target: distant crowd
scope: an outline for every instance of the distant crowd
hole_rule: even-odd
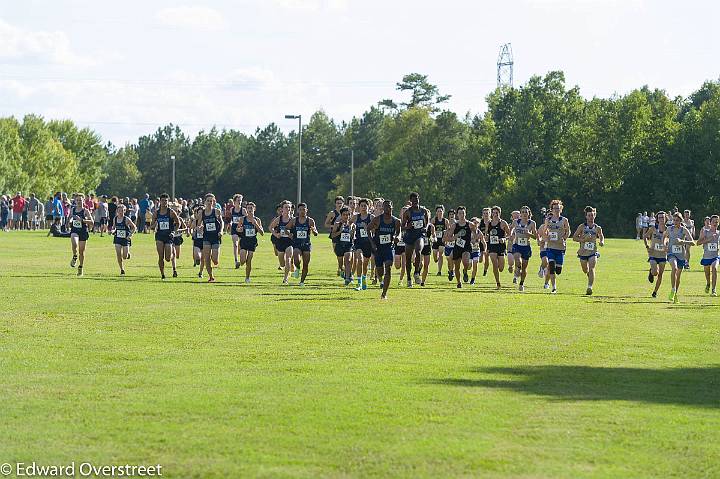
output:
[[[33,193],[25,197],[20,191],[13,195],[0,195],[0,227],[3,231],[16,230],[49,230],[49,234],[60,236],[69,235],[71,209],[75,201],[64,192],[56,192],[54,196],[42,200]],[[137,226],[138,232],[148,233],[156,209],[160,203],[160,198],[145,194],[141,199],[135,198],[90,194],[85,198],[83,206],[92,214],[94,224],[91,232],[103,234],[109,233],[109,219],[115,217],[117,208],[121,204],[126,207],[127,215]],[[184,220],[189,222],[193,208],[204,203],[203,198],[189,199],[177,198],[168,205]],[[225,205],[218,202],[216,208],[223,210],[223,216],[229,218],[229,213],[233,206],[233,200],[229,199]]]

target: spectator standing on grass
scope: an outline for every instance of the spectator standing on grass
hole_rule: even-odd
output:
[[[45,222],[43,228],[49,227],[53,222],[53,207],[54,199],[51,195],[47,200],[44,205]]]
[[[41,217],[41,213],[42,203],[36,197],[34,193],[31,193],[29,199],[27,203],[28,227],[29,229],[34,230],[38,228]]]
[[[8,198],[3,194],[0,198],[0,228],[4,231],[8,231],[8,224],[10,212],[10,204]]]
[[[21,229],[22,225],[22,216],[25,205],[25,199],[22,195],[21,192],[17,192],[15,197],[12,200],[12,217],[10,225],[10,229]]]
[[[138,202],[140,221],[137,222],[138,231],[141,232],[146,233],[145,226],[146,221],[145,220],[146,214],[150,207],[149,193],[146,193],[142,199]]]

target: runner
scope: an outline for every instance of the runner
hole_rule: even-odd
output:
[[[335,255],[343,259],[344,269],[344,275],[343,275],[345,286],[348,286],[352,281],[352,262],[353,238],[355,235],[355,224],[350,222],[350,211],[348,207],[343,207],[340,211],[340,220],[333,225],[332,237],[338,239],[335,245]]]
[[[354,253],[355,273],[357,276],[357,285],[356,290],[367,290],[367,271],[370,258],[372,255],[372,250],[371,243],[367,228],[367,225],[372,221],[373,215],[369,213],[369,199],[363,198],[358,201],[358,212],[351,220],[355,225]]]
[[[168,206],[169,198],[168,194],[164,193],[160,196],[159,205],[154,211],[150,229],[155,231],[155,240],[158,257],[158,264],[161,275],[161,279],[165,280],[165,262],[171,262],[173,270],[173,277],[177,277],[176,264],[173,245],[173,233],[179,226],[179,221],[175,212]]]
[[[262,225],[261,219],[255,216],[256,206],[254,202],[248,202],[245,208],[246,214],[242,217],[238,226],[240,233],[240,252],[239,261],[241,266],[245,264],[245,284],[250,283],[250,276],[252,268],[252,260],[258,244],[257,238],[257,234],[264,236],[264,231]]]
[[[470,266],[471,244],[472,234],[478,230],[475,224],[466,220],[466,207],[460,206],[456,209],[457,221],[451,228],[454,242],[453,253],[453,263],[454,273],[457,283],[457,288],[462,288],[460,273],[460,265],[462,262],[463,268],[463,281],[468,283],[468,270]],[[481,231],[480,241],[484,243],[484,239]]]
[[[566,246],[566,241],[570,233],[569,221],[561,215],[563,208],[562,200],[557,199],[550,202],[550,209],[551,215],[547,222],[546,233],[546,252],[548,263],[546,278],[546,283],[552,283],[552,294],[557,294],[557,276],[561,274]]]
[[[420,283],[421,252],[427,239],[426,237],[427,225],[429,221],[430,215],[429,211],[418,203],[420,200],[418,192],[414,192],[409,195],[410,206],[403,214],[402,220],[404,233],[404,241],[406,245],[405,256],[405,269],[407,276],[407,286],[412,288],[413,278],[416,284]],[[410,276],[413,264],[413,254],[414,256],[414,275],[412,280]]]
[[[433,261],[438,264],[437,276],[442,276],[442,270],[444,251],[444,236],[445,232],[449,227],[449,223],[448,219],[444,218],[445,209],[443,205],[436,205],[436,213],[433,222],[435,234],[434,233],[432,244],[432,253]]]
[[[83,205],[84,195],[78,192],[75,196],[75,201],[73,205],[70,209],[71,235],[71,246],[73,255],[70,265],[73,269],[79,261],[77,275],[82,277],[84,263],[86,243],[89,238],[89,228],[93,226],[93,221],[88,211]]]
[[[117,261],[120,268],[120,274],[125,276],[124,262],[130,258],[130,236],[136,232],[136,226],[129,217],[125,215],[126,209],[124,205],[119,205],[116,211],[116,215],[113,219],[112,229],[114,237],[113,242],[115,248]]]
[[[271,235],[270,239],[273,247],[273,252],[277,258],[279,263],[277,270],[282,271],[285,267],[285,257],[284,252],[279,251],[277,247],[277,237],[272,232],[273,230],[271,229]],[[276,218],[275,219],[281,215],[282,207],[282,203],[276,205]]]
[[[241,265],[238,256],[239,251],[240,235],[237,229],[238,225],[245,213],[244,209],[242,207],[242,202],[243,196],[239,194],[234,194],[232,201],[232,205],[229,209],[229,218],[230,222],[229,229],[233,244],[233,252],[235,264],[235,268],[239,269]]]
[[[275,218],[271,223],[269,228],[276,239],[276,249],[281,259],[281,264],[284,268],[283,281],[284,286],[288,284],[288,279],[291,269],[293,250],[293,246],[287,226],[292,218],[290,214],[290,202],[286,200],[281,205],[280,215]]]
[[[471,221],[476,227],[471,236],[471,254],[470,258],[472,263],[472,273],[469,284],[475,284],[478,267],[478,263],[483,261],[485,242],[480,240],[485,237],[479,226],[481,220],[474,216]]]
[[[343,209],[345,199],[341,196],[336,196],[334,201],[335,205],[334,210],[330,211],[326,216],[324,224],[325,228],[327,228],[332,231],[334,224],[339,220],[340,214],[340,209]],[[337,276],[341,276],[343,268],[343,258],[337,256]],[[336,238],[333,238],[331,232],[328,237],[330,237],[334,246],[337,241]]]
[[[292,276],[296,278],[300,275],[300,260],[302,256],[302,274],[300,278],[299,286],[304,287],[308,272],[312,249],[310,235],[318,236],[318,233],[314,219],[307,216],[307,205],[304,203],[299,203],[297,209],[298,216],[291,219],[287,227],[293,240],[293,258],[295,266],[295,271]]]
[[[431,222],[427,224],[426,229],[427,229],[426,234],[427,241],[424,245],[421,251],[422,259],[422,269],[420,285],[421,287],[425,286],[430,264],[430,257],[432,253],[432,246],[431,244],[436,236],[435,225]]]
[[[487,239],[488,233],[488,226],[491,221],[491,208],[486,207],[482,209],[481,215],[482,215],[479,227]],[[483,276],[486,276],[488,271],[489,266],[491,263],[489,256],[489,252],[487,249],[483,252],[482,259],[483,264],[484,262]]]
[[[595,223],[596,209],[590,206],[586,206],[584,211],[586,220],[583,224],[579,225],[572,239],[581,244],[577,253],[583,273],[585,273],[588,279],[588,283],[586,291],[586,295],[592,295],[595,276],[595,268],[599,257],[598,246],[604,246],[604,237],[602,227]]]
[[[514,268],[515,264],[514,259],[514,255],[511,253],[507,255],[508,267],[508,272],[513,275],[513,282],[516,282],[517,275],[514,274]],[[520,217],[520,210],[515,210],[511,212],[511,220],[509,224],[509,228],[511,228],[510,224],[511,225],[515,223]]]
[[[173,253],[176,261],[180,258],[181,254],[181,246],[184,242],[183,233],[186,233],[188,230],[186,222],[177,214],[177,211],[174,207],[173,209],[178,217],[178,228],[173,234]]]
[[[448,267],[448,281],[452,281],[454,277],[454,261],[452,256],[454,245],[454,237],[453,228],[456,222],[456,212],[453,208],[448,211],[448,222],[447,227],[443,235],[444,251],[443,251]]]
[[[205,197],[205,206],[202,212],[203,246],[202,260],[208,273],[208,282],[214,282],[215,278],[213,274],[213,266],[217,267],[219,260],[219,252],[222,240],[222,236],[224,231],[224,223],[222,217],[222,211],[216,207],[217,203],[216,198],[212,193],[208,193]]]
[[[713,296],[717,296],[716,290],[717,280],[718,250],[718,245],[720,237],[720,233],[718,230],[718,225],[719,219],[718,215],[713,215],[710,219],[710,223],[709,227],[701,229],[700,236],[697,245],[703,245],[703,257],[700,264],[704,267],[706,282],[705,294],[710,293]]]
[[[191,226],[193,242],[193,252],[194,266],[199,266],[198,278],[202,278],[202,274],[204,269],[204,263],[202,260],[203,242],[204,230],[202,224],[202,214],[204,207],[199,205],[195,207],[191,221]]]
[[[541,262],[537,276],[544,280],[544,290],[549,288],[548,264],[549,266],[547,255],[547,236],[549,221],[552,215],[552,213],[547,212],[547,209],[543,207],[541,210],[544,219],[542,224],[538,228],[537,243],[539,247],[539,254]]]
[[[512,254],[516,269],[514,275],[514,284],[519,278],[519,283],[518,290],[522,293],[525,289],[524,285],[527,275],[527,269],[529,260],[532,255],[532,251],[530,243],[531,239],[539,238],[535,221],[531,219],[532,215],[529,206],[523,206],[520,210],[520,215],[519,219],[513,221],[511,233]]]
[[[667,260],[670,264],[672,268],[671,275],[671,291],[668,299],[675,303],[679,303],[678,293],[682,271],[685,267],[686,249],[694,244],[693,239],[689,231],[683,224],[683,215],[676,211],[673,215],[673,224],[667,230],[666,235],[668,239],[668,253]]]
[[[691,217],[691,210],[685,209],[683,213],[683,223],[690,233],[692,238],[694,239],[696,235],[696,230],[694,221]],[[686,259],[685,257],[686,262],[685,264],[684,269],[690,269],[690,248],[686,248]]]
[[[384,198],[378,197],[373,199],[372,209],[370,211],[373,216],[383,215],[383,206]],[[376,268],[375,259],[375,255],[373,254],[370,259],[370,265],[372,280],[371,284],[377,284],[377,278],[378,276]]]
[[[487,251],[493,267],[493,272],[496,283],[496,290],[501,288],[499,273],[503,271],[505,262],[506,250],[506,238],[510,236],[510,231],[507,222],[501,218],[501,209],[498,205],[491,208],[491,218],[486,227],[487,229],[488,246]]]
[[[375,255],[375,261],[378,266],[378,275],[382,283],[382,287],[381,300],[386,300],[391,278],[391,274],[395,252],[393,251],[395,242],[398,240],[401,231],[399,218],[392,215],[393,205],[391,200],[383,200],[383,210],[382,214],[373,218],[368,228],[372,235],[372,244]]]
[[[667,260],[667,243],[666,239],[667,235],[666,216],[665,211],[659,211],[656,215],[656,223],[650,225],[643,239],[645,247],[648,253],[648,261],[650,265],[650,269],[648,275],[648,280],[651,284],[657,276],[657,280],[652,295],[653,299],[657,297],[657,293],[661,285],[664,271]]]

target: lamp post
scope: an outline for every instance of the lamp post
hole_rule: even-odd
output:
[[[301,177],[302,154],[302,115],[285,115],[285,119],[297,119],[299,123],[298,130],[298,172],[297,179],[298,177],[297,194],[297,201],[296,205],[300,203],[301,201],[302,175]]]
[[[176,164],[175,159],[176,159],[175,155],[171,155],[170,158],[172,162],[172,176],[171,201],[175,201],[175,188]]]

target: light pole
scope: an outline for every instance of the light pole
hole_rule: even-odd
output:
[[[175,155],[171,155],[170,158],[172,161],[172,176],[171,201],[175,202],[175,182],[176,170]]]
[[[302,178],[301,174],[302,156],[302,115],[285,115],[285,119],[298,119],[299,124],[298,129],[298,172],[297,179],[298,177],[297,194],[297,200],[296,207],[301,201],[301,196]]]

